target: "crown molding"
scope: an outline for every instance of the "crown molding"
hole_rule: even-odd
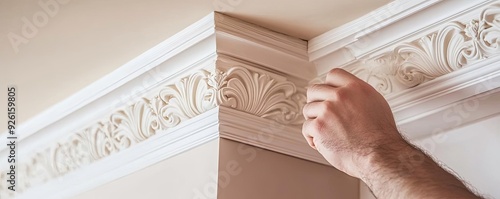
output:
[[[338,50],[349,44],[354,43],[362,37],[373,33],[378,30],[390,25],[420,11],[441,1],[442,0],[396,0],[373,11],[357,19],[322,34],[310,40],[308,44],[308,51],[310,60],[313,61]]]
[[[86,87],[59,103],[51,107],[27,121],[18,126],[18,141],[24,144],[24,150],[19,151],[20,155],[27,156],[34,149],[42,147],[52,141],[65,136],[68,132],[83,128],[86,124],[99,119],[103,115],[108,114],[117,108],[125,105],[155,88],[159,85],[174,81],[178,76],[182,76],[191,70],[195,70],[205,66],[217,56],[214,48],[215,44],[213,14],[210,14],[194,24],[128,62],[111,73]],[[5,153],[6,146],[0,146],[1,155]],[[1,137],[0,141],[6,141],[5,137]]]
[[[49,143],[45,147],[29,152],[34,153],[18,164],[18,172],[25,183],[18,184],[17,192],[22,193],[21,198],[28,198],[35,196],[55,197],[66,192],[53,192],[54,185],[59,183],[56,179],[63,179],[70,185],[88,175],[85,169],[104,161],[110,163],[97,171],[104,173],[93,173],[109,176],[96,184],[105,183],[151,164],[151,160],[133,156],[140,165],[114,175],[111,168],[120,168],[121,161],[108,161],[108,159],[115,159],[121,154],[151,154],[160,149],[166,153],[174,155],[185,151],[177,148],[190,149],[206,142],[206,136],[218,137],[220,133],[217,127],[218,122],[228,124],[238,121],[249,121],[250,117],[259,118],[267,123],[272,121],[283,126],[288,125],[288,132],[300,132],[303,119],[301,111],[305,101],[305,93],[284,77],[253,71],[252,66],[230,60],[217,60],[216,68],[211,71],[204,69],[195,71],[172,84],[162,86],[152,93],[141,97],[132,104],[118,109],[108,115],[65,138]],[[306,154],[291,148],[303,144],[302,148],[306,147],[300,133],[293,136],[281,135],[281,140],[284,144],[273,148],[273,144],[261,145],[251,142],[240,141],[280,152],[295,152],[290,154],[302,158],[313,158],[318,161],[318,154],[314,155],[311,150]],[[249,128],[247,132],[241,129],[237,131],[224,131],[227,139],[255,132]],[[220,108],[227,108],[239,113],[226,118],[216,111]],[[210,135],[200,136],[193,134],[208,127],[212,128]],[[194,139],[189,139],[189,145],[180,139],[192,135]],[[178,137],[168,136],[173,140],[166,140],[165,135],[173,134],[178,131]],[[0,194],[5,196],[9,191],[2,187]],[[152,144],[144,145],[144,143],[162,143],[162,147]],[[6,178],[5,171],[0,175],[2,179]],[[252,123],[262,127],[265,123]],[[72,188],[68,190],[80,190],[84,188]],[[212,125],[217,130],[213,133]],[[210,117],[206,116],[207,111]]]
[[[206,143],[219,138],[218,116],[218,109],[213,109],[188,120],[175,127],[159,132],[151,138],[137,144],[133,147],[128,148],[125,152],[115,153],[99,160],[86,165],[82,165],[76,170],[63,175],[58,174],[52,167],[58,161],[50,162],[39,162],[36,164],[27,165],[33,167],[29,173],[24,170],[18,170],[19,174],[24,174],[21,179],[32,184],[14,198],[20,199],[39,198],[46,198],[59,199],[71,197],[90,190],[135,172]],[[0,193],[3,199],[6,196],[12,197],[12,195],[6,195],[7,191],[3,190]],[[43,156],[39,156],[34,160],[38,161],[43,160]]]
[[[310,61],[314,62],[316,66],[318,76],[325,75],[330,69],[340,67],[344,68],[356,64],[363,64],[370,58],[374,59],[383,54],[395,49],[397,45],[412,42],[435,32],[453,21],[466,21],[478,17],[479,13],[487,6],[497,1],[495,0],[478,0],[475,1],[396,1],[369,14],[356,21],[358,25],[354,22],[350,25],[346,25],[332,30],[311,40],[309,44]],[[343,35],[336,36],[341,32],[350,32],[349,36]]]
[[[419,114],[405,120],[400,120],[398,123],[398,127],[410,142],[424,138],[440,139],[441,134],[453,129],[459,128],[468,124],[488,118],[500,114],[500,106],[497,105],[500,100],[500,90],[498,86],[494,89],[486,92],[480,93],[468,98],[455,102],[449,103],[434,110]]]
[[[224,138],[270,150],[292,156],[307,160],[326,165],[330,165],[318,152],[309,147],[301,132],[301,125],[285,125],[276,121],[235,110],[224,107],[219,107],[220,127],[220,136]]]
[[[371,84],[387,98],[399,125],[410,129],[426,123],[426,127],[410,134],[411,138],[426,136],[441,121],[436,119],[454,109],[476,99],[485,92],[492,98],[483,105],[489,109],[478,113],[477,117],[485,117],[500,112],[491,101],[497,99],[500,85],[500,59],[498,45],[500,4],[493,0],[464,1],[412,0],[398,0],[360,19],[318,37],[309,42],[294,38],[218,13],[213,13],[129,62],[117,70],[20,126],[19,142],[24,146],[19,155],[26,161],[19,163],[18,172],[23,174],[18,197],[62,198],[87,190],[140,169],[211,140],[221,137],[323,164],[328,164],[317,152],[308,147],[301,134],[302,108],[305,103],[305,87],[314,78],[320,78],[333,67],[343,67]],[[72,186],[96,174],[100,176],[95,182]],[[0,187],[0,198],[8,197],[5,187]],[[7,156],[8,149],[0,145],[0,156]],[[457,127],[452,121],[439,127],[446,128]],[[467,122],[479,119],[470,116],[460,121]],[[54,190],[56,186],[64,186],[66,191]],[[5,172],[0,172],[0,180],[6,177]],[[0,171],[8,165],[1,164]]]
[[[212,59],[217,55],[227,55],[245,60],[251,60],[270,73],[278,73],[287,75],[301,85],[307,85],[303,82],[314,78],[315,72],[313,64],[307,61],[307,42],[251,24],[235,18],[218,13],[211,13],[202,19],[133,59],[117,69],[73,95],[43,112],[26,122],[18,126],[19,141],[29,138],[38,132],[43,131],[53,125],[85,107],[91,105],[97,101],[101,101],[111,95],[116,98],[112,101],[108,101],[108,106],[94,107],[100,111],[86,121],[95,120],[98,116],[112,111],[126,102],[146,93],[162,84],[175,81],[175,79],[199,68],[200,63]],[[129,86],[131,82],[143,80],[139,89],[137,85]],[[312,69],[305,72],[300,69],[306,66]],[[0,145],[0,151],[4,151],[6,147]],[[42,139],[36,135],[32,137],[37,140]],[[0,140],[5,141],[3,136]],[[61,137],[58,135],[52,138]]]
[[[300,131],[303,118],[301,111],[305,101],[305,90],[302,86],[310,80],[306,72],[299,73],[301,69],[312,66],[307,59],[307,43],[218,13],[213,13],[126,64],[122,67],[23,125],[18,143],[24,147],[19,156],[26,157],[16,165],[20,180],[17,185],[17,197],[24,198],[38,197],[47,198],[59,198],[66,197],[110,181],[219,137],[219,123],[225,122],[220,119],[219,109],[228,109],[239,112],[239,116],[258,118],[267,122],[273,121],[286,126],[294,132]],[[281,140],[295,145],[275,147],[267,144],[268,149],[283,152],[295,150],[286,148],[301,145],[296,136],[292,137],[282,136]],[[96,175],[101,176],[95,181],[76,187],[81,181]],[[6,187],[1,186],[0,197],[12,197]],[[246,132],[238,131],[223,134],[229,137],[235,137]],[[301,158],[316,157],[296,151],[294,155]],[[222,119],[243,121],[247,118],[236,118],[232,117]],[[3,146],[1,154],[6,155],[9,151]],[[6,172],[1,172],[0,179],[6,179]],[[8,165],[2,164],[0,169],[5,170]],[[140,157],[145,154],[157,154]]]
[[[431,1],[425,2],[417,1],[413,3],[421,5],[396,15],[390,15],[388,19],[379,20],[382,24],[376,28],[353,30],[348,28],[374,15],[370,14],[351,23],[328,32],[310,41],[309,45],[310,59],[315,62],[319,77],[310,83],[323,80],[326,73],[333,68],[341,67],[353,73],[373,86],[385,96],[391,106],[398,124],[403,127],[409,127],[407,136],[411,139],[432,134],[433,130],[428,128],[438,126],[442,129],[457,128],[453,124],[434,117],[445,114],[451,104],[459,105],[479,94],[500,88],[499,68],[500,53],[498,36],[500,32],[498,20],[500,16],[500,0],[480,0],[478,1]],[[477,112],[478,117],[492,115],[489,111],[497,109],[491,108],[487,111]],[[374,12],[389,9],[390,4]],[[350,36],[339,34],[344,31],[350,32]],[[474,121],[470,118],[460,120],[466,122]],[[414,128],[425,123],[424,127]],[[394,1],[401,3],[406,1]]]
[[[386,96],[398,125],[406,132],[406,136],[411,140],[435,134],[437,130],[441,132],[452,129],[484,117],[500,113],[500,108],[494,99],[498,99],[500,84],[500,57],[494,57],[474,64],[468,67],[440,77],[434,80],[425,83],[416,87]],[[471,107],[469,106],[477,107],[472,110],[460,110],[464,107]],[[454,114],[459,114],[459,116],[450,115],[450,111]],[[457,124],[457,117],[459,117],[459,124]]]
[[[374,86],[378,90],[382,93],[386,94],[393,93],[411,88],[444,75],[460,70],[480,61],[492,58],[500,55],[500,50],[497,36],[500,32],[500,25],[496,20],[500,15],[500,4],[493,4],[474,12],[478,14],[471,18],[450,21],[439,29],[416,40],[401,43],[395,46],[392,51],[346,66],[350,71]]]
[[[279,73],[295,79],[307,81],[316,77],[316,71],[313,63],[309,62],[307,52],[307,41],[305,41],[266,29],[262,27],[251,24],[235,18],[216,13],[216,21],[217,53],[220,55],[225,55],[257,63],[262,69],[272,73]],[[303,69],[308,67],[308,71]]]

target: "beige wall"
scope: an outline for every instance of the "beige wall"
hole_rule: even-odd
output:
[[[219,139],[211,142],[122,178],[76,196],[72,199],[107,199],[111,198],[130,199],[142,198],[153,199],[216,199],[279,199],[283,198],[290,199],[302,199],[306,198],[323,199],[333,199],[338,198],[345,199],[358,198],[358,180],[348,176],[331,167],[319,164],[225,139]]]
[[[137,199],[141,198],[148,199],[189,199],[194,197],[196,191],[202,191],[205,186],[216,186],[213,176],[217,174],[219,140],[215,140],[177,156],[168,159],[127,176],[104,185],[75,197],[72,199],[110,199],[114,198],[125,199]]]
[[[358,198],[359,191],[358,186],[358,180],[344,174],[332,167],[319,164],[296,158],[278,153],[260,149],[255,147],[228,140],[222,139],[220,142],[219,184],[218,199],[329,199],[354,199]]]
[[[376,199],[376,198],[372,193],[368,187],[364,182],[360,182],[360,193],[359,198],[362,199]]]
[[[463,179],[478,190],[482,194],[489,196],[489,198],[500,198],[500,191],[499,187],[500,183],[500,115],[487,118],[481,120],[447,132],[441,135],[431,136],[414,142],[420,146],[457,173]]]
[[[414,141],[414,143],[423,149],[450,168],[459,176],[478,191],[479,193],[489,197],[487,198],[500,198],[500,189],[497,188],[500,183],[500,158],[499,154],[500,148],[500,115],[495,116],[488,118],[445,132],[442,134],[431,136]],[[360,199],[373,199],[374,197],[366,187],[362,187],[360,191]]]

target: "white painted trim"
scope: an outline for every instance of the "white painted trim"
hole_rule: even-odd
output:
[[[344,66],[385,53],[402,42],[408,42],[439,29],[441,25],[462,14],[468,14],[494,0],[465,1],[413,0],[398,0],[364,17],[312,40],[309,45],[309,59],[315,62],[318,71],[314,70],[314,64],[307,60],[305,42],[225,16],[225,20],[217,21],[218,14],[212,14],[138,57],[117,70],[21,126],[20,141],[26,147],[22,153],[26,156],[40,147],[44,147],[77,131],[112,113],[116,107],[109,107],[120,94],[129,93],[154,69],[170,70],[170,74],[161,76],[159,80],[142,85],[143,91],[132,101],[165,85],[175,86],[167,91],[175,92],[177,99],[181,99],[174,112],[184,118],[181,124],[156,135],[118,153],[82,167],[59,178],[64,184],[60,185],[56,179],[28,190],[22,197],[49,197],[60,198],[85,191],[217,138],[218,136],[316,162],[328,165],[324,159],[307,145],[300,131],[301,118],[297,118],[297,114],[302,108],[305,90],[298,87],[318,74],[323,74],[333,66]],[[386,96],[400,125],[412,125],[415,121],[438,122],[431,118],[455,104],[459,104],[479,93],[500,87],[500,57],[486,59],[413,88]],[[494,81],[492,85],[473,93],[486,74]],[[369,36],[374,38],[364,49],[356,49],[352,46],[361,39]],[[397,36],[386,34],[377,37],[376,33],[412,26],[412,30],[404,30]],[[211,89],[217,90],[206,98],[215,99],[206,108],[203,103],[205,91]],[[449,12],[426,16],[428,12],[442,9],[448,5],[455,5]],[[280,114],[265,112],[275,110],[284,105],[289,112]],[[131,108],[126,101],[120,101],[117,106]],[[277,127],[272,121],[278,121],[291,125]],[[188,79],[196,75],[193,82],[186,83],[178,78]],[[385,9],[394,9],[392,15],[384,15]],[[90,183],[89,178],[99,176],[98,181]],[[0,155],[5,155],[7,149],[2,145]],[[187,96],[177,93],[191,89]],[[226,83],[230,81],[237,86],[230,87]],[[378,16],[381,21],[373,21],[373,16]],[[143,118],[142,112],[133,116]],[[265,96],[256,101],[254,96]],[[413,20],[419,21],[418,25],[412,24]],[[73,186],[77,183],[86,182],[78,186]],[[267,85],[264,90],[260,85]],[[137,158],[142,159],[132,163]]]
[[[281,34],[226,16],[215,13],[208,16],[171,38],[136,58],[122,67],[23,125],[21,135],[20,144],[24,146],[18,155],[26,158],[18,164],[18,171],[25,174],[24,179],[30,183],[30,188],[21,183],[17,188],[23,192],[20,198],[41,197],[57,198],[69,196],[115,179],[203,143],[208,135],[200,137],[194,136],[187,145],[181,132],[188,136],[196,129],[203,129],[207,127],[205,122],[192,118],[225,107],[230,107],[251,116],[268,121],[274,120],[286,124],[299,124],[303,119],[301,112],[305,99],[304,89],[296,86],[305,84],[315,73],[313,69],[301,73],[302,68],[313,67],[307,60],[307,42]],[[280,147],[275,147],[271,144],[267,145],[268,149],[286,153],[287,142],[293,147],[306,142],[300,137],[280,137]],[[314,157],[311,149],[305,154],[295,149],[287,149],[300,158]],[[99,175],[98,182],[77,184]],[[204,119],[208,122],[212,119],[219,121],[217,112]],[[213,128],[210,133],[211,139],[218,136],[218,128]],[[178,135],[157,136],[165,132],[176,131]],[[130,162],[135,158],[148,153],[142,161]],[[6,155],[8,151],[3,144],[1,154]],[[8,191],[4,188],[0,192],[1,197]],[[165,156],[150,155],[155,153],[168,154]],[[130,93],[132,97],[119,98]],[[240,51],[231,50],[236,45]],[[288,127],[297,131],[300,127]],[[5,169],[6,164],[2,164],[0,169]],[[257,95],[259,100],[253,100]],[[222,17],[223,21],[216,21]]]
[[[466,18],[472,18],[469,14],[477,11],[481,8],[496,1],[497,0],[451,1],[446,1],[439,0],[427,1],[423,0],[413,1],[402,0],[404,1],[395,1],[359,19],[340,27],[331,30],[321,35],[310,40],[309,45],[309,60],[315,63],[318,76],[325,75],[330,69],[338,67],[345,67],[360,61],[374,57],[391,50],[399,44],[413,41],[419,38],[437,30],[451,21]]]
[[[255,146],[292,156],[326,165],[330,165],[318,152],[309,147],[301,132],[301,126],[295,126],[283,125],[271,120],[265,118],[257,117],[253,115],[236,110],[224,107],[220,107],[220,137]]]
[[[407,133],[408,138],[413,139],[434,134],[436,130],[447,130],[459,127],[455,122],[448,121],[446,113],[455,107],[460,106],[475,99],[476,96],[491,91],[489,94],[491,99],[498,99],[498,88],[500,88],[500,57],[496,57],[470,66],[468,68],[451,73],[429,82],[423,84],[415,88],[406,90],[387,97],[395,116],[398,125],[402,127]],[[480,110],[474,111],[474,115],[465,117],[461,119],[461,123],[465,124],[490,115],[500,113],[500,106],[490,101],[481,104]]]
[[[431,116],[439,114],[452,104],[460,103],[479,93],[486,92],[500,87],[500,58],[494,49],[482,51],[483,47],[481,41],[477,41],[482,56],[467,58],[466,64],[450,64],[445,61],[454,62],[454,51],[467,44],[462,41],[452,39],[461,39],[462,32],[445,32],[456,25],[458,30],[473,31],[470,27],[471,21],[486,22],[482,14],[487,9],[489,14],[500,14],[496,12],[499,0],[478,0],[474,1],[396,1],[381,8],[359,19],[312,39],[309,44],[310,60],[315,62],[319,77],[323,77],[332,68],[342,67],[356,74],[373,85],[383,93],[391,106],[398,124],[402,126],[411,126],[416,130],[416,124],[424,124],[428,127],[439,126],[443,129],[457,127]],[[418,73],[422,71],[440,71],[427,73],[429,79],[416,80],[415,87],[404,85],[397,75],[401,73],[403,64],[415,66],[414,73]],[[413,56],[423,56],[412,60],[391,59],[402,55],[394,49],[403,48]],[[424,136],[433,132],[422,126],[412,134],[412,130],[408,129],[410,138]],[[400,9],[392,9],[396,12],[380,16],[384,10],[390,10],[395,5],[400,5]],[[369,82],[370,78],[375,79],[374,73],[380,77],[380,82]],[[420,54],[419,49],[425,49],[433,55]],[[483,84],[486,77],[490,83],[486,88]],[[445,67],[454,68],[443,75]],[[495,32],[499,31],[497,27],[491,27],[490,31]],[[387,86],[387,90],[376,87],[380,85]],[[403,75],[412,75],[409,71]],[[457,45],[458,48],[447,47]],[[436,39],[430,41],[433,35]],[[473,40],[472,36],[465,38]]]
[[[386,98],[390,104],[393,111],[398,122],[402,122],[406,123],[414,120],[413,117],[435,109],[473,96],[500,87],[500,57],[488,59],[454,72],[440,77],[432,81],[423,84],[416,87],[386,96]]]
[[[274,32],[256,25],[250,24],[241,20],[226,16],[217,13],[216,22],[217,52],[220,54],[228,55],[253,62],[262,66],[274,73],[286,74],[302,80],[310,80],[316,76],[316,72],[313,64],[309,62],[307,51],[307,42],[281,33]],[[307,70],[302,70],[306,67],[311,69]]]
[[[214,109],[185,122],[178,126],[163,132],[158,133],[154,138],[145,141],[120,153],[118,153],[82,168],[77,172],[73,172],[42,185],[34,187],[15,198],[19,199],[40,198],[53,198],[51,199],[67,198],[79,194],[135,172],[179,154],[219,138],[218,113],[218,109]]]
[[[215,31],[213,22],[214,14],[212,13],[190,26],[128,62],[111,73],[103,77],[59,103],[42,112],[26,122],[18,126],[18,142],[49,126],[61,119],[89,104],[127,83],[157,66],[161,63],[177,55],[187,49],[213,35]],[[5,146],[1,145],[0,148],[1,151],[5,150]]]
[[[461,127],[474,122],[486,119],[486,118],[500,114],[500,107],[498,102],[500,102],[500,86],[496,88],[496,89],[473,96],[454,103],[446,104],[446,105],[424,113],[416,115],[406,120],[399,121],[398,126],[403,134],[411,141],[418,140],[425,137],[429,137],[438,136],[442,133]]]
[[[309,59],[313,61],[317,59],[356,41],[361,37],[365,36],[405,18],[432,5],[441,1],[442,0],[396,0],[382,7],[346,24],[322,34],[310,40],[308,45]]]

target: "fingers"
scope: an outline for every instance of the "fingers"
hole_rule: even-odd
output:
[[[352,82],[360,81],[360,79],[348,72],[344,70],[339,68],[334,68],[336,69],[333,69],[327,74],[325,83],[335,87],[341,87],[346,85]]]
[[[303,114],[306,120],[309,119],[315,119],[321,115],[324,115],[328,108],[327,102],[312,102],[307,104],[306,104],[303,109]]]
[[[315,145],[314,143],[314,139],[312,135],[310,134],[309,134],[313,120],[309,119],[304,122],[302,132],[303,135],[310,147],[316,150],[317,150]]]
[[[307,89],[307,103],[320,101],[324,101],[332,98],[333,95],[331,94],[335,92],[335,87],[325,84],[316,84],[311,86]]]

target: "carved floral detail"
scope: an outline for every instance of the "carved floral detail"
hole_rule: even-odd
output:
[[[402,44],[397,47],[391,52],[382,55],[376,58],[362,61],[354,66],[351,72],[363,78],[382,93],[386,94],[413,87],[441,76],[452,72],[458,70],[471,64],[500,54],[500,4],[496,4],[484,10],[478,19],[474,19],[467,23],[453,22],[438,31],[412,42]]]
[[[274,79],[269,75],[252,72],[244,68],[236,67],[230,69],[225,73],[219,73],[218,82],[219,87],[218,91],[217,100],[220,105],[244,111],[258,116],[275,120],[284,124],[300,124],[304,121],[301,113],[303,105],[305,104],[305,95],[298,93],[294,84],[285,80],[281,82]]]
[[[243,111],[258,116],[274,120],[281,123],[294,125],[302,122],[301,110],[305,100],[305,95],[297,91],[296,86],[291,82],[284,80],[278,80],[267,74],[259,73],[240,67],[234,67],[224,71],[210,72],[206,70],[199,70],[171,85],[167,85],[150,98],[141,98],[131,105],[119,109],[112,113],[109,117],[72,134],[66,139],[36,154],[28,161],[20,164],[18,173],[23,173],[23,182],[28,182],[19,186],[19,192],[63,175],[128,148],[149,138],[162,131],[176,126],[182,122],[205,112],[218,106],[224,106]],[[7,187],[0,187],[0,197],[9,197]],[[5,179],[6,175],[2,175],[0,180]]]

